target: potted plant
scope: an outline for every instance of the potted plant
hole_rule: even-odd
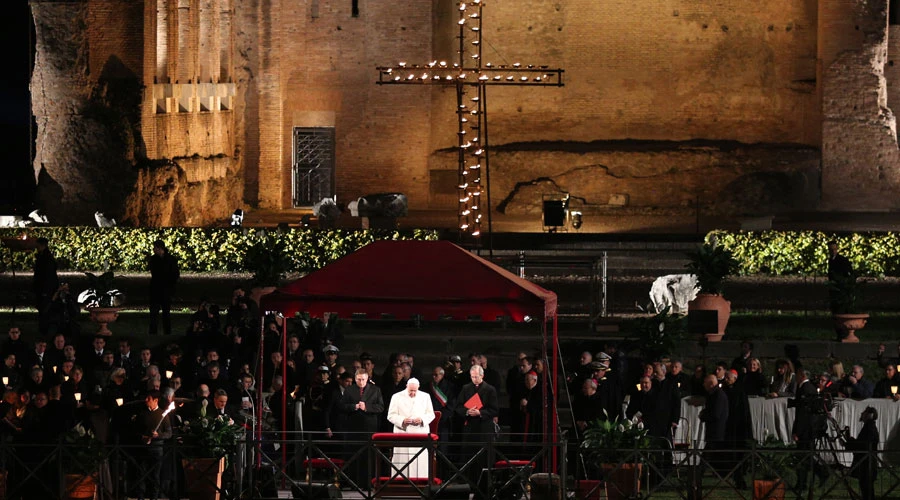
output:
[[[784,500],[785,496],[786,486],[789,482],[793,483],[796,465],[792,451],[794,447],[785,444],[775,436],[767,435],[762,445],[756,448],[753,457],[754,470],[753,485],[753,500]]]
[[[328,229],[334,228],[341,214],[341,210],[333,199],[329,197],[325,197],[319,202],[313,205],[313,214],[317,217],[319,228]]]
[[[185,422],[182,438],[185,446],[183,451],[186,456],[182,460],[188,497],[192,500],[219,500],[222,487],[222,475],[226,466],[226,457],[234,453],[236,445],[245,436],[245,429],[227,417],[211,416],[201,417]]]
[[[860,313],[860,306],[863,286],[865,281],[859,280],[856,274],[852,272],[848,275],[828,281],[828,285],[832,304],[835,327],[845,332],[842,342],[849,343],[858,343],[859,339],[854,333],[865,327],[870,314]]]
[[[666,307],[661,311],[651,316],[635,318],[625,328],[627,332],[626,340],[640,350],[645,360],[656,360],[670,354],[686,332],[686,320],[683,316],[670,314],[670,307]]]
[[[710,341],[720,341],[724,335],[730,315],[730,302],[724,299],[722,295],[725,281],[727,277],[738,272],[739,265],[730,250],[712,243],[704,243],[698,250],[688,253],[689,262],[686,266],[689,272],[695,275],[697,279],[699,293],[695,299],[689,303],[689,312],[700,311],[716,311],[718,323],[716,332],[708,332],[705,337]]]
[[[80,423],[61,435],[63,469],[65,473],[65,498],[76,499],[94,499],[96,492],[98,470],[104,459],[103,445],[91,430],[87,430]]]
[[[640,494],[640,479],[642,471],[642,464],[637,457],[632,457],[629,452],[646,449],[651,446],[651,439],[643,425],[627,419],[617,419],[611,420],[596,420],[586,428],[580,448],[584,454],[585,462],[594,466],[594,471],[585,471],[589,473],[595,472],[598,465],[607,483],[607,498],[611,500],[632,498]],[[621,461],[623,457],[627,458],[625,462]]]
[[[90,312],[91,320],[101,325],[97,334],[108,336],[112,334],[107,325],[117,319],[120,306],[124,303],[125,295],[115,285],[115,277],[113,271],[107,271],[99,276],[89,272],[84,273],[88,280],[88,288],[79,294],[77,302]]]

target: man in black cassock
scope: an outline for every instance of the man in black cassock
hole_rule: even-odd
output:
[[[463,386],[457,398],[456,415],[462,422],[463,458],[467,460],[476,455],[483,445],[493,442],[495,435],[494,431],[495,419],[499,414],[499,403],[496,389],[484,381],[484,369],[479,365],[473,365],[469,371],[471,382]],[[489,463],[488,457],[483,452],[474,461],[465,472],[472,485],[477,485],[482,471]],[[477,491],[476,498],[481,498]]]
[[[368,373],[363,369],[359,369],[355,376],[355,385],[347,388],[342,395],[339,405],[340,411],[347,415],[347,426],[349,446],[350,450],[358,450],[360,441],[369,441],[370,436],[378,431],[380,416],[384,411],[384,404],[381,392],[375,384],[369,383]],[[355,483],[363,489],[367,488],[367,481],[373,476],[369,470],[369,453],[364,452],[354,460],[351,469]]]
[[[724,471],[723,461],[725,457],[722,451],[727,448],[726,437],[726,428],[729,412],[727,396],[719,386],[718,380],[713,373],[704,378],[703,386],[707,394],[705,406],[698,416],[705,427],[705,437],[706,443],[704,450],[704,458],[709,464],[711,468],[721,475]]]
[[[752,419],[750,411],[749,400],[739,376],[738,371],[732,369],[727,372],[723,389],[728,399],[729,413],[726,425],[726,438],[729,448],[736,450],[733,454],[730,466],[737,469],[733,472],[734,483],[738,489],[746,489],[747,485],[744,478],[745,464],[738,465],[746,453],[739,451],[747,448],[748,440],[752,439]]]

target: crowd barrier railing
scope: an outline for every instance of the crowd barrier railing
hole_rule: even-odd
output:
[[[482,441],[440,441],[429,435],[344,435],[342,439],[327,439],[323,434],[292,434],[286,439],[245,440],[217,456],[199,458],[197,450],[172,441],[160,446],[113,443],[104,446],[90,480],[69,474],[72,462],[83,455],[82,450],[65,443],[0,442],[0,499],[67,498],[96,486],[98,500],[157,495],[161,498],[194,498],[198,495],[226,500],[242,498],[274,499],[288,491],[293,498],[397,498],[469,498],[470,493],[482,499],[561,499],[574,490],[577,498],[674,498],[695,499],[715,497],[752,498],[756,489],[757,495],[790,489],[803,498],[866,498],[865,485],[871,485],[872,498],[900,497],[900,460],[891,453],[859,452],[849,467],[825,441],[812,449],[766,448],[751,442],[745,447],[707,449],[691,446],[607,450],[608,463],[603,463],[593,454],[564,439],[557,443],[525,443],[506,435],[492,436]],[[875,464],[870,471],[865,464]]]

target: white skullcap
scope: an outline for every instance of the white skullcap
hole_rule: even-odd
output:
[[[406,385],[408,386],[413,385],[419,386],[421,384],[420,383],[418,379],[413,377],[408,380]]]

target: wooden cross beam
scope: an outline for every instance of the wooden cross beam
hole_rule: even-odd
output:
[[[492,231],[488,147],[488,132],[486,90],[488,86],[563,86],[563,69],[552,69],[547,66],[523,65],[519,63],[504,65],[482,64],[482,11],[485,4],[480,0],[458,2],[459,45],[457,50],[458,60],[451,64],[446,61],[434,61],[421,65],[412,65],[402,62],[395,66],[377,66],[379,74],[377,84],[456,86],[457,95],[458,137],[458,185],[459,203],[458,214],[460,231],[475,237],[481,236],[483,203],[487,210],[488,234]],[[474,46],[474,50],[466,50],[469,45]],[[486,198],[482,203],[482,194]]]

